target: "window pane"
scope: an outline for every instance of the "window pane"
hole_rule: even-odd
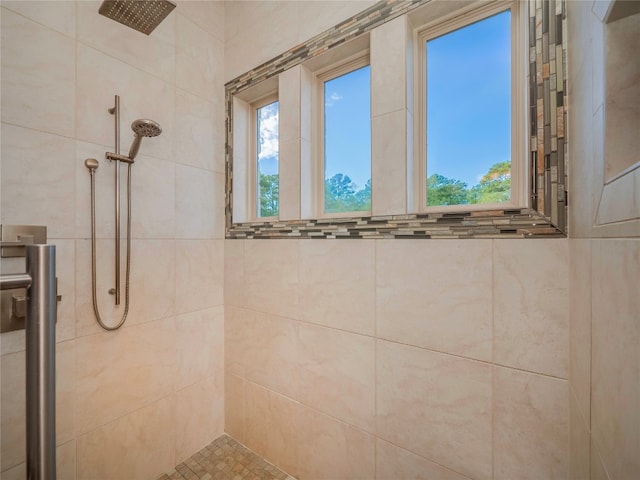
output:
[[[257,211],[259,217],[266,217],[277,216],[279,211],[279,202],[278,155],[279,151],[278,132],[278,103],[277,101],[257,109],[257,164],[258,200]]]
[[[511,64],[510,11],[506,11],[426,42],[427,88],[427,205],[481,204],[507,202],[511,197]]]
[[[325,82],[324,91],[324,213],[331,213],[359,211],[367,211],[371,209],[371,134],[370,111],[370,67],[366,66]]]

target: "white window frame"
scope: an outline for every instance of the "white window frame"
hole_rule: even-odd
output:
[[[371,215],[371,210],[330,213],[325,213],[325,161],[324,148],[325,144],[324,127],[324,113],[325,109],[324,86],[326,82],[364,67],[370,65],[369,50],[349,56],[338,63],[336,63],[315,72],[313,95],[315,99],[312,103],[315,108],[315,112],[311,111],[314,121],[312,139],[312,147],[315,153],[313,160],[313,190],[315,194],[313,195],[315,218],[337,218],[367,216]],[[371,130],[371,115],[368,122]],[[370,86],[370,106],[371,104],[371,84]]]
[[[251,114],[249,133],[249,155],[250,163],[247,178],[247,205],[249,205],[249,214],[251,218],[257,221],[272,221],[278,219],[278,215],[274,216],[260,216],[259,199],[258,153],[258,136],[257,113],[260,108],[279,101],[278,92],[272,92],[254,101],[250,104]],[[280,161],[278,158],[278,178],[280,178]],[[280,210],[280,198],[278,198],[278,214]]]
[[[500,0],[483,5],[456,11],[451,15],[420,27],[414,32],[415,54],[414,65],[416,66],[414,76],[416,91],[414,97],[414,107],[417,114],[414,149],[414,175],[413,184],[414,204],[419,212],[433,213],[439,212],[490,210],[502,210],[512,208],[529,208],[528,193],[528,145],[527,138],[528,98],[527,82],[528,52],[525,35],[527,31],[526,5],[521,5],[517,0],[508,1]],[[491,204],[467,204],[444,206],[427,206],[427,175],[426,134],[427,128],[426,87],[426,41],[433,39],[500,13],[511,9],[511,201]]]

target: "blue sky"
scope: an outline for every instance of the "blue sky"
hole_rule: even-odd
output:
[[[510,110],[510,12],[507,11],[429,41],[427,45],[427,159],[427,177],[435,173],[464,181],[470,186],[477,184],[481,176],[495,163],[510,160],[511,151]],[[371,134],[370,127],[370,68],[366,66],[325,83],[325,179],[339,172],[347,175],[362,188],[370,177]],[[260,172],[267,174],[277,173],[277,121],[277,102],[260,110],[259,117],[261,123],[259,165]]]
[[[470,186],[475,185],[481,176],[495,163],[510,160],[510,12],[505,12],[427,42],[427,119],[427,177],[434,173],[465,181]]]

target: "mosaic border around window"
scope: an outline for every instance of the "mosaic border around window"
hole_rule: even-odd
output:
[[[225,206],[226,238],[507,238],[511,237],[526,238],[564,237],[567,227],[567,203],[566,180],[567,142],[565,129],[567,112],[566,83],[566,0],[529,0],[529,69],[530,127],[530,183],[532,208],[442,213],[411,214],[347,218],[260,222],[232,223],[233,181],[233,95],[348,41],[416,8],[432,0],[384,0],[248,72],[237,77],[225,85],[226,119],[226,201]]]

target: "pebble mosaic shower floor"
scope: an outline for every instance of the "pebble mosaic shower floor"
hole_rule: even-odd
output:
[[[176,466],[173,471],[161,476],[156,480],[296,480],[283,472],[228,436],[223,435],[183,462]]]

